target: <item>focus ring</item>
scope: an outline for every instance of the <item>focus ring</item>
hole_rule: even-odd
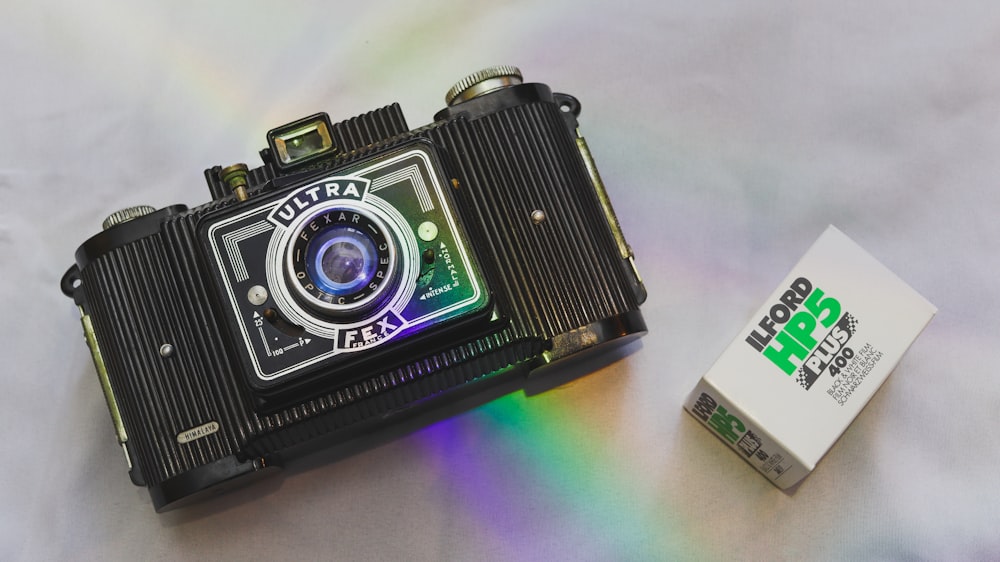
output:
[[[373,216],[360,210],[337,206],[320,213],[298,226],[288,249],[288,279],[303,304],[314,311],[329,316],[339,316],[355,314],[380,304],[391,291],[397,279],[393,272],[397,263],[395,246],[385,226]]]

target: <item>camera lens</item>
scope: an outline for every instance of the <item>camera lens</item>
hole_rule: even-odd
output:
[[[327,229],[307,245],[306,268],[307,272],[314,282],[327,293],[337,296],[349,295],[371,282],[376,270],[377,258],[377,249],[371,237],[358,229],[348,226],[338,226]]]
[[[321,212],[300,225],[288,249],[288,278],[300,301],[316,311],[337,315],[355,313],[374,306],[390,293],[388,289],[397,282],[393,273],[396,260],[395,246],[380,220],[367,212],[351,208],[335,208]]]

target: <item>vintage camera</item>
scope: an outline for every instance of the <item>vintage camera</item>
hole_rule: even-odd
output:
[[[390,428],[415,424],[455,404],[496,397],[496,389],[522,388],[540,367],[643,335],[647,329],[638,308],[646,293],[590,153],[577,127],[578,100],[537,83],[523,83],[519,69],[502,65],[478,72],[455,84],[432,124],[410,131],[395,103],[334,125],[323,112],[271,130],[258,169],[239,164],[205,170],[213,201],[201,206],[133,207],[111,214],[100,232],[82,244],[60,285],[80,308],[84,331],[134,484],[148,487],[157,511],[249,479],[316,448],[375,439]]]

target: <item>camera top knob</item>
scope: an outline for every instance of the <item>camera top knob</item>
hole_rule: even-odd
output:
[[[451,106],[468,100],[498,89],[522,83],[522,74],[517,67],[506,65],[499,65],[486,68],[465,77],[450,88],[445,96],[446,105]]]
[[[102,223],[102,229],[107,230],[117,225],[152,213],[156,211],[154,207],[146,205],[139,205],[122,209],[115,212],[108,216]]]

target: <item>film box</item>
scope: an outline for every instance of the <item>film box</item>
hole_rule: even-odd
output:
[[[779,488],[788,489],[807,476],[867,403],[936,312],[936,308],[836,228],[831,225],[805,254],[699,382],[686,401],[685,409]]]

